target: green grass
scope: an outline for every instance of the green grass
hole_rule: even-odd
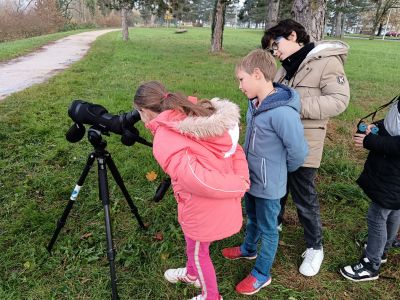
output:
[[[82,32],[87,31],[87,30],[78,30],[61,32],[50,34],[29,38],[7,42],[0,43],[0,62],[12,59],[38,49],[47,44],[54,41],[70,35],[75,34]]]
[[[228,98],[240,104],[244,116],[246,104],[234,76],[234,63],[242,56],[259,45],[262,31],[225,29],[223,54],[213,55],[209,54],[210,29],[190,29],[184,34],[174,34],[174,29],[149,29],[135,28],[130,31],[131,41],[122,43],[118,33],[110,33],[99,38],[84,59],[50,80],[9,97],[0,103],[0,250],[0,299],[110,299],[109,271],[106,253],[104,220],[101,203],[98,199],[96,167],[91,171],[50,256],[45,249],[89,154],[93,150],[86,137],[77,144],[69,144],[63,136],[72,123],[67,114],[67,108],[73,99],[82,99],[103,105],[113,114],[129,110],[135,89],[142,82],[154,79],[164,82],[171,91],[179,91],[205,98],[217,96]],[[393,252],[382,270],[386,277],[374,282],[358,284],[343,280],[337,269],[344,264],[355,262],[361,252],[354,241],[364,234],[366,229],[365,215],[369,202],[354,182],[360,171],[367,152],[352,148],[351,137],[358,119],[399,92],[400,61],[395,58],[400,49],[400,43],[348,39],[351,49],[346,68],[351,86],[351,104],[346,112],[331,122],[322,165],[317,179],[323,219],[326,257],[319,276],[304,279],[297,271],[305,245],[294,207],[289,204],[280,245],[272,272],[274,279],[271,286],[258,293],[252,299],[396,299],[400,298],[399,279],[400,252]],[[183,237],[176,219],[176,205],[171,191],[159,204],[151,201],[160,179],[164,176],[151,155],[151,149],[139,144],[129,148],[121,144],[119,135],[112,134],[107,140],[109,150],[139,211],[149,228],[146,232],[140,230],[116,184],[109,173],[112,224],[117,256],[116,266],[121,299],[189,299],[198,293],[193,287],[168,284],[162,276],[166,268],[182,266],[185,261]],[[220,251],[223,247],[240,243],[243,233],[211,245],[211,253],[217,272],[220,290],[225,299],[247,299],[234,293],[234,285],[251,270],[252,262],[228,261],[221,258]],[[145,174],[153,170],[160,175],[155,182],[147,182]],[[140,134],[150,140],[150,134],[139,124]],[[162,232],[162,242],[154,237]]]

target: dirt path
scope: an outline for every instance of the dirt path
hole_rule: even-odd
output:
[[[100,35],[120,29],[109,29],[107,30],[102,30],[86,32],[66,37],[43,47],[37,51],[0,64],[0,101],[12,93],[20,91],[35,84],[43,82],[66,68],[73,63],[81,59],[86,53],[90,47],[91,43]]]

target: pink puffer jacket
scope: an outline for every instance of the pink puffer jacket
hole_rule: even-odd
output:
[[[153,146],[153,152],[154,156],[162,168],[171,178],[174,194],[178,204],[178,220],[183,230],[184,234],[194,240],[208,242],[226,238],[238,232],[242,225],[242,215],[241,198],[249,187],[249,176],[248,167],[243,150],[238,144],[239,132],[238,126],[240,115],[238,106],[228,101],[215,98],[211,100],[216,111],[211,117],[189,117],[177,111],[170,110],[164,111],[146,125],[154,135]]]

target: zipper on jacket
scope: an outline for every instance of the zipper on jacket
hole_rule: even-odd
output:
[[[256,136],[257,128],[254,128],[254,132],[252,142],[252,150],[255,151],[255,144]]]
[[[251,116],[252,116],[250,127],[251,125],[249,132],[250,132],[250,136],[248,137],[248,141],[247,146],[245,150],[246,157],[248,156],[249,148],[250,148],[250,144],[252,140],[252,134],[255,121],[255,114],[253,112],[252,108],[250,108],[251,112]],[[249,105],[251,105],[250,103]]]

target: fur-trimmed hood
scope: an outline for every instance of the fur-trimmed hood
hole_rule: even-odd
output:
[[[162,112],[153,120],[147,123],[146,127],[150,129],[154,133],[158,126],[162,125],[167,127],[182,134],[192,136],[199,139],[205,139],[213,137],[217,137],[223,135],[225,131],[232,129],[238,125],[240,121],[240,110],[238,106],[226,99],[214,98],[210,100],[216,111],[210,117],[201,117],[187,116],[180,112],[171,110]]]
[[[186,136],[198,142],[211,151],[219,156],[227,157],[234,153],[239,139],[239,132],[240,110],[238,106],[226,99],[213,98],[211,101],[216,110],[210,117],[189,117],[179,111],[173,110],[168,110],[161,113],[154,119],[146,123],[146,126],[154,135],[160,126],[168,129],[172,131]]]
[[[210,100],[212,104],[216,110],[215,113],[208,117],[187,117],[181,122],[177,124],[176,128],[183,134],[189,134],[201,139],[210,137],[221,136],[227,130],[234,128],[239,123],[240,119],[240,111],[238,106],[228,100],[218,98],[214,98]]]

